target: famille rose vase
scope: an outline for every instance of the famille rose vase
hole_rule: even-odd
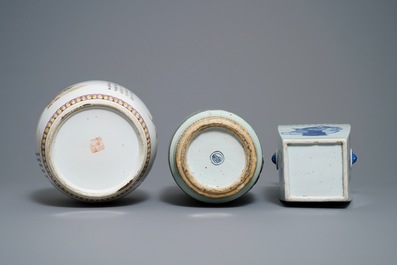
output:
[[[54,186],[67,195],[81,201],[96,202],[110,201],[122,197],[135,189],[146,177],[156,156],[157,140],[156,129],[149,111],[142,101],[134,94],[123,86],[111,82],[101,81],[88,81],[75,84],[62,91],[44,110],[38,123],[37,132],[37,149],[36,154],[43,173],[51,182]]]

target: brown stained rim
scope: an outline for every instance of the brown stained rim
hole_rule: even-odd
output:
[[[250,182],[254,175],[257,164],[257,155],[254,142],[247,130],[238,123],[228,118],[218,116],[202,118],[201,119],[190,125],[183,133],[178,142],[176,149],[175,160],[179,174],[188,187],[200,195],[210,198],[222,198],[229,197],[237,193]],[[220,128],[225,129],[237,137],[241,142],[244,149],[246,160],[246,165],[238,180],[231,185],[226,187],[220,188],[209,187],[204,185],[197,181],[193,174],[190,172],[188,162],[186,157],[188,148],[195,137],[203,131],[211,128]]]

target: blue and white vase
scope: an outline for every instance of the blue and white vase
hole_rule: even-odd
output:
[[[276,165],[279,172],[280,184],[280,200],[288,202],[347,202],[351,200],[349,184],[351,173],[352,164],[356,162],[357,157],[352,151],[350,147],[350,132],[351,128],[349,124],[316,124],[312,125],[280,125],[278,129],[280,140],[277,152],[273,155],[272,160]]]

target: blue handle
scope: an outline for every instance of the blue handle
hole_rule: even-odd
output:
[[[356,163],[357,159],[357,155],[353,153],[352,154],[352,164]]]
[[[358,158],[356,154],[352,153],[352,159],[351,157],[352,161],[352,164],[356,163]],[[276,153],[274,153],[271,158],[271,160],[276,166],[277,164],[276,157]]]
[[[277,161],[276,160],[276,153],[274,153],[271,158],[272,162],[276,165]]]

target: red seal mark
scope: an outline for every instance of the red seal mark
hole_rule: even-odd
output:
[[[92,153],[96,153],[105,149],[105,147],[103,143],[103,141],[101,137],[96,137],[98,138],[91,139],[90,142],[90,149]]]

